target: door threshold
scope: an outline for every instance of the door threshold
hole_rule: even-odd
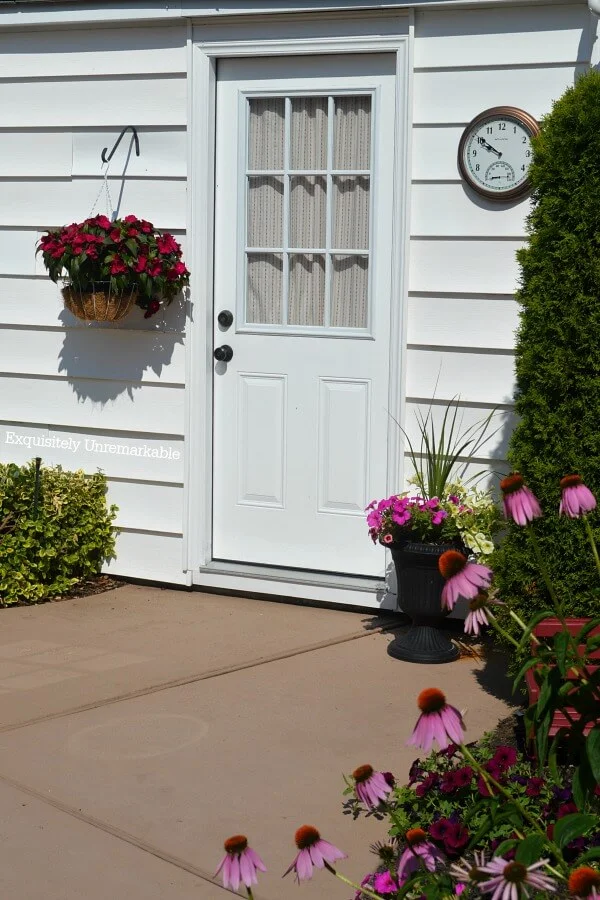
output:
[[[344,574],[305,571],[305,570],[282,568],[252,564],[237,563],[218,560],[212,560],[203,570],[216,574],[245,576],[249,578],[281,582],[289,582],[314,586],[335,587],[347,590],[366,591],[385,591],[386,587],[384,579],[366,576],[356,576]]]

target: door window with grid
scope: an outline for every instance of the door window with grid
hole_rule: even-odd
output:
[[[348,329],[369,329],[369,290],[372,163],[372,94],[330,95],[246,97],[248,129],[245,178],[246,210],[244,268],[246,326],[282,331]]]

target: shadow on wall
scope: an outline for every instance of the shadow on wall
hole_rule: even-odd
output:
[[[191,312],[191,302],[182,296],[175,301],[154,319],[144,320],[142,311],[136,307],[123,322],[118,324],[91,323],[83,324],[66,309],[62,311],[59,317],[66,330],[58,361],[58,372],[66,375],[73,390],[81,402],[89,401],[103,405],[123,394],[128,394],[131,399],[145,381],[179,384],[183,384],[183,373],[179,367],[170,374],[169,368],[177,345],[183,345],[186,314]]]

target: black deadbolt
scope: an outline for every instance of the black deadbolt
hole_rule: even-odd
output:
[[[214,357],[217,361],[224,362],[228,362],[232,359],[233,355],[233,350],[230,345],[225,344],[214,350]]]
[[[222,310],[218,315],[218,322],[223,328],[228,328],[232,325],[233,321],[233,315],[231,311],[227,310]]]

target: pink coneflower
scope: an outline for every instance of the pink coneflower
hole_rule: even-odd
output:
[[[489,621],[486,608],[489,602],[489,596],[486,592],[481,592],[469,601],[469,612],[465,618],[464,627],[464,633],[478,636],[483,628],[489,626]]]
[[[556,881],[537,870],[546,865],[550,861],[545,859],[528,866],[516,861],[509,862],[501,857],[494,857],[489,863],[481,867],[481,871],[493,876],[488,880],[479,883],[479,890],[484,893],[493,893],[493,900],[517,900],[522,896],[529,897],[529,890],[555,892],[557,887]]]
[[[487,880],[487,874],[481,870],[486,862],[486,855],[484,851],[474,851],[472,862],[464,858],[455,863],[450,866],[450,874],[460,883],[464,885],[467,883],[478,884],[483,881]]]
[[[534,519],[543,516],[538,500],[529,488],[525,485],[523,477],[518,473],[511,473],[499,483],[503,494],[504,510],[507,519],[512,519],[519,525],[524,526]]]
[[[398,878],[403,879],[424,866],[430,871],[434,871],[438,861],[442,860],[442,855],[436,846],[428,840],[425,831],[419,828],[408,830],[406,837],[407,846],[399,860],[398,867]]]
[[[256,870],[265,872],[266,868],[258,854],[248,846],[247,838],[243,835],[236,835],[227,839],[224,844],[225,854],[218,867],[215,877],[222,871],[222,878],[224,887],[237,891],[241,881],[248,888],[257,883]]]
[[[299,852],[292,863],[286,871],[283,878],[294,869],[297,881],[308,880],[312,877],[313,865],[322,868],[327,864],[331,864],[340,859],[346,858],[346,854],[330,843],[322,839],[317,829],[309,825],[303,825],[295,832],[295,842],[298,848]]]
[[[445,696],[442,691],[436,688],[429,688],[424,690],[418,695],[417,702],[421,712],[411,737],[406,744],[417,746],[428,753],[435,739],[442,750],[449,746],[450,741],[461,745],[464,737],[464,724],[460,712],[455,708],[447,704]]]
[[[439,571],[447,581],[442,591],[442,607],[452,610],[460,596],[466,599],[471,599],[477,596],[481,589],[489,588],[492,576],[492,570],[480,564],[468,562],[467,557],[455,550],[448,550],[439,557],[438,564]]]
[[[562,497],[559,510],[559,515],[565,515],[571,518],[578,518],[593,510],[596,506],[596,500],[593,494],[590,490],[583,482],[580,476],[576,474],[572,474],[561,479],[560,484],[562,491]]]
[[[355,784],[356,797],[370,809],[378,807],[381,801],[386,799],[388,795],[391,791],[391,787],[386,780],[384,773],[375,771],[370,764],[360,765],[353,773]]]
[[[582,900],[588,900],[589,897],[595,900],[600,896],[600,872],[590,867],[582,866],[573,871],[569,876],[568,883],[568,887],[571,894]]]

